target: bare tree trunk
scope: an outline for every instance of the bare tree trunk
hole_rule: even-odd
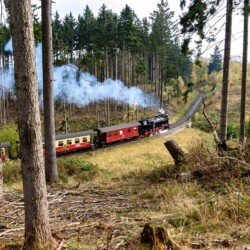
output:
[[[115,55],[115,80],[119,79],[118,78],[118,53],[119,53],[117,48],[116,46]]]
[[[42,0],[42,27],[43,57],[43,89],[44,111],[44,121],[45,143],[45,164],[46,182],[49,184],[58,183],[58,175],[56,158],[55,141],[55,125],[54,102],[54,98],[53,69],[53,65],[52,60],[53,56],[52,37],[51,0]]]
[[[2,164],[2,160],[0,157],[0,202],[3,198],[3,171]]]
[[[106,102],[106,123],[108,127],[110,124],[110,102],[109,97],[107,97]],[[110,74],[108,73],[110,73],[109,62],[109,58],[107,48],[106,50],[106,79],[109,79],[110,78]]]
[[[241,103],[240,122],[240,128],[239,139],[240,143],[244,143],[245,131],[245,118],[246,98],[246,89],[247,75],[247,71],[248,51],[248,31],[249,9],[248,11],[249,5],[249,0],[244,0],[244,31],[243,46],[243,50],[242,69],[242,75],[241,94]]]
[[[51,243],[52,239],[49,221],[45,175],[44,162],[42,152],[42,141],[40,115],[39,109],[37,80],[35,64],[35,49],[33,31],[31,5],[30,0],[10,0],[10,13],[13,42],[13,47],[15,67],[16,93],[17,97],[18,117],[18,124],[20,141],[21,155],[21,163],[23,183],[24,200],[25,210],[25,238],[23,246],[24,249],[39,249]]]
[[[227,137],[227,129],[228,109],[228,95],[229,83],[228,85],[229,79],[229,67],[230,61],[231,47],[231,43],[232,23],[232,16],[233,4],[233,0],[227,0],[227,6],[226,23],[225,44],[224,58],[223,67],[223,73],[222,92],[221,107],[220,128],[220,139],[221,143],[225,142]]]

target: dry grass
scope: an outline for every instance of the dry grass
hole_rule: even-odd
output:
[[[173,139],[188,153],[188,165],[183,166],[183,170],[192,169],[197,165],[218,164],[213,157],[215,152],[211,149],[213,144],[212,136],[195,129],[184,129],[178,133],[161,137],[153,137],[146,140],[80,155],[69,156],[68,158],[84,159],[98,166],[99,174],[89,182],[83,181],[76,190],[71,187],[77,183],[59,185],[49,189],[50,196],[56,202],[55,195],[60,195],[60,206],[51,201],[50,211],[52,231],[57,232],[56,236],[66,240],[65,249],[84,249],[93,250],[107,248],[111,250],[117,249],[132,250],[149,249],[140,245],[140,235],[143,225],[147,223],[167,228],[175,241],[182,246],[182,249],[192,249],[196,247],[203,249],[243,249],[250,240],[249,234],[250,226],[250,198],[249,194],[250,186],[246,179],[233,179],[225,182],[218,186],[211,188],[208,182],[178,182],[175,177],[166,175],[168,169],[172,167],[173,161],[163,144],[166,140]],[[69,195],[75,191],[80,195]],[[77,230],[72,230],[72,222]],[[60,220],[56,219],[60,215]]]
[[[194,129],[186,129],[175,134],[158,137],[147,138],[146,140],[123,145],[113,148],[109,148],[81,156],[87,160],[94,164],[97,164],[103,174],[99,176],[98,181],[103,182],[112,181],[112,179],[121,179],[129,175],[135,175],[148,173],[168,165],[170,166],[174,163],[164,144],[165,140],[175,139],[181,147],[186,151],[188,151],[189,147],[198,141],[204,141],[204,143],[211,143],[212,137],[207,134]]]

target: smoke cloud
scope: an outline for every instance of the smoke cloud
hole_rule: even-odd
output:
[[[153,94],[147,94],[137,87],[126,87],[123,82],[119,80],[108,79],[103,82],[98,82],[95,76],[85,72],[81,72],[75,65],[64,65],[59,67],[54,67],[53,78],[54,76],[54,91],[55,99],[59,99],[65,101],[73,103],[80,106],[84,106],[94,102],[102,101],[106,99],[116,100],[119,103],[125,103],[131,105],[136,105],[143,108],[148,107],[154,107],[158,106],[156,99]],[[42,44],[38,44],[36,48],[36,62],[39,87],[39,92],[42,91],[43,82],[42,73]],[[10,53],[12,50],[12,42],[9,41],[5,46]],[[11,79],[8,78],[9,83],[8,85],[13,87],[14,83],[13,74]],[[10,71],[8,75],[10,77]]]
[[[4,49],[5,52],[9,52],[12,53],[13,51],[12,42],[12,38],[10,38],[8,42],[5,44]]]

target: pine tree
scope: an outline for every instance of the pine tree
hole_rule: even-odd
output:
[[[69,54],[69,60],[71,63],[73,62],[74,46],[75,30],[76,22],[71,12],[70,11],[69,15],[66,15],[63,21],[63,39],[64,43],[66,46],[66,53]]]
[[[53,47],[54,61],[54,65],[60,65],[66,63],[66,61],[64,55],[64,51],[66,50],[66,46],[63,40],[63,29],[62,22],[60,19],[59,13],[56,11],[54,18],[52,22],[52,33]]]
[[[212,73],[213,71],[218,72],[222,69],[222,56],[220,52],[220,50],[218,46],[215,46],[214,52],[215,53],[211,55],[210,61],[208,67],[208,74]]]
[[[172,39],[172,35],[174,27],[173,16],[174,16],[174,12],[170,10],[169,6],[167,1],[162,1],[161,4],[156,5],[158,9],[152,13],[150,18],[152,22],[152,26],[151,39],[153,54],[153,62],[154,66],[153,79],[156,85],[156,93],[160,98],[160,103],[163,108],[163,94],[166,83],[169,79],[171,70],[172,70],[173,64],[172,65],[173,60],[171,54],[174,47]]]

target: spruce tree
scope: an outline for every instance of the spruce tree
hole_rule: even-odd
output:
[[[208,67],[208,74],[212,73],[213,71],[218,72],[222,69],[222,55],[220,54],[220,50],[218,46],[215,46],[214,52],[215,53],[211,55],[210,61]]]

